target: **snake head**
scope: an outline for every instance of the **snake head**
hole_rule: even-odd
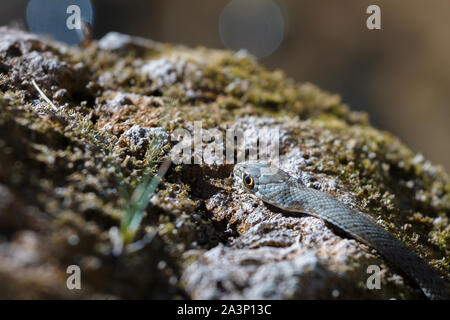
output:
[[[271,195],[273,190],[277,190],[284,184],[291,179],[290,175],[278,168],[271,166],[269,162],[255,161],[249,161],[236,164],[233,171],[236,181],[242,185],[246,191],[254,194],[266,202]]]

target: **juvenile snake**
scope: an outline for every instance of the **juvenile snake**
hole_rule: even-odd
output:
[[[237,180],[242,183],[245,189],[263,201],[286,211],[304,213],[320,218],[332,224],[363,243],[373,248],[389,262],[403,272],[417,283],[425,295],[430,299],[449,299],[449,291],[444,283],[425,261],[395,237],[376,224],[370,216],[349,208],[334,197],[318,190],[307,187],[304,183],[278,168],[272,167],[268,163],[257,161],[250,161],[236,164],[234,168],[234,174]]]

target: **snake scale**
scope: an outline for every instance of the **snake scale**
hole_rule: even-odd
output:
[[[400,270],[417,283],[425,295],[430,299],[449,299],[449,291],[445,284],[424,260],[391,234],[382,228],[368,215],[349,208],[334,197],[315,189],[307,187],[302,181],[291,176],[282,170],[262,161],[250,161],[236,164],[234,168],[234,175],[247,191],[253,194],[263,201],[286,211],[304,213],[320,218],[332,224],[361,242],[373,248],[389,262]]]

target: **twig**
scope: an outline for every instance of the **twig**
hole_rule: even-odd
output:
[[[58,109],[44,93],[39,87],[35,81],[36,80],[32,79],[32,83],[38,92],[41,96],[53,109],[56,113],[58,110]]]

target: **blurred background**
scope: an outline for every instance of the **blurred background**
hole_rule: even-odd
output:
[[[215,48],[245,48],[257,57],[261,63],[269,69],[280,69],[297,81],[309,81],[328,91],[340,94],[345,102],[354,110],[362,110],[368,112],[375,127],[389,131],[401,138],[413,150],[421,153],[435,164],[441,164],[450,172],[450,0],[425,1],[421,0],[384,1],[366,0],[213,0],[71,0],[72,4],[82,3],[81,7],[92,7],[94,37],[98,39],[111,30],[145,37],[160,41]],[[19,24],[34,31],[38,28],[50,27],[57,31],[56,24],[64,23],[66,19],[36,18],[36,10],[46,10],[51,6],[66,0],[3,0],[1,4],[0,25]],[[381,7],[381,30],[370,30],[366,29],[367,7],[373,3]]]

